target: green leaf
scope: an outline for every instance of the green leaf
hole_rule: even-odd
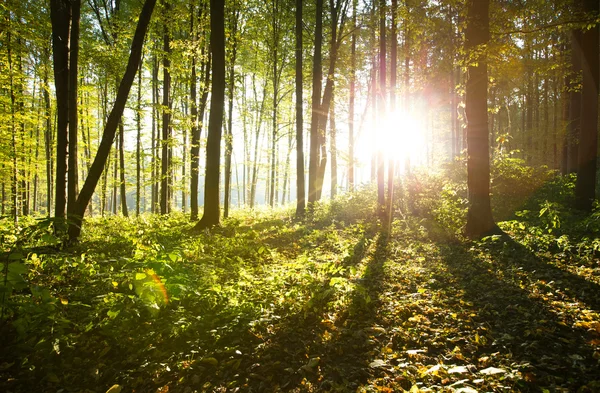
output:
[[[20,260],[24,258],[23,254],[19,252],[13,252],[9,254],[9,260]]]
[[[146,273],[142,272],[137,272],[135,276],[135,280],[142,280],[146,279],[147,276]]]
[[[213,357],[205,357],[201,359],[200,358],[199,363],[206,365],[215,366],[215,367],[218,366],[218,362],[219,363],[217,359]]]
[[[22,263],[18,262],[13,262],[8,265],[8,271],[13,273],[20,274],[25,274],[29,271],[28,270],[27,266]]]
[[[108,317],[112,319],[116,318],[119,314],[120,312],[120,310],[108,310],[107,315]]]

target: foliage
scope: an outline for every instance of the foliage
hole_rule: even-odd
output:
[[[389,237],[378,235],[374,212],[375,191],[369,188],[316,205],[310,220],[295,220],[293,209],[240,211],[211,232],[191,233],[192,225],[184,215],[94,218],[87,221],[81,243],[61,251],[49,248],[54,242],[51,221],[22,221],[20,232],[7,220],[2,225],[5,266],[4,303],[0,331],[4,350],[0,356],[1,390],[18,392],[31,390],[104,391],[115,386],[137,391],[215,391],[230,389],[261,391],[489,391],[595,391],[600,385],[595,371],[600,354],[598,258],[600,208],[587,218],[567,208],[574,178],[553,178],[519,205],[525,207],[512,220],[499,223],[512,239],[494,236],[475,243],[455,238],[464,213],[464,190],[460,188],[461,169],[452,166],[445,177],[417,175],[398,184],[397,214]],[[510,166],[497,171],[509,179],[508,173],[528,173],[524,168]]]

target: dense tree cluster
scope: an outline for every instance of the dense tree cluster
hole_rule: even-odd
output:
[[[598,2],[593,0],[514,1],[318,0],[311,2],[284,0],[144,0],[68,0],[26,1],[6,0],[0,7],[0,147],[1,215],[14,217],[35,214],[69,218],[71,238],[78,237],[83,215],[129,214],[129,210],[167,214],[177,208],[198,219],[200,205],[205,207],[199,227],[213,226],[235,205],[253,207],[263,204],[273,207],[296,199],[298,216],[321,198],[369,181],[378,183],[379,214],[390,220],[393,178],[418,166],[434,167],[448,161],[464,159],[468,163],[471,212],[466,230],[475,237],[495,228],[489,207],[489,161],[511,155],[534,165],[546,165],[566,173],[577,172],[576,201],[580,209],[590,210],[595,197],[598,115]]]

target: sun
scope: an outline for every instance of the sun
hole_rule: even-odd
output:
[[[424,123],[424,116],[420,116],[420,112],[416,111],[413,114],[405,111],[395,111],[387,114],[386,116],[380,117],[373,122],[366,125],[366,134],[364,140],[358,147],[357,155],[361,156],[365,159],[369,159],[375,153],[382,152],[386,160],[393,160],[401,163],[410,160],[413,165],[418,164],[426,157],[426,149]]]

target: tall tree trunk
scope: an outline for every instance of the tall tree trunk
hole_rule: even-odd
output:
[[[354,161],[355,161],[354,154],[354,132],[355,110],[356,80],[356,40],[357,16],[356,18],[357,10],[357,0],[352,0],[352,22],[351,45],[351,58],[350,81],[349,104],[349,118],[348,123],[349,127],[348,144],[348,152],[349,156],[348,161],[348,187],[350,191],[354,191],[355,176]]]
[[[250,192],[250,207],[253,208],[256,200],[256,188],[257,184],[260,159],[259,143],[264,114],[266,98],[266,78],[262,87],[262,94],[261,105],[256,109],[258,110],[255,134],[253,161]],[[255,78],[253,75],[253,87],[255,102],[258,100],[255,85]]]
[[[225,139],[225,149],[224,198],[224,217],[228,219],[231,199],[231,178],[232,170],[231,165],[233,149],[233,134],[232,130],[233,122],[233,106],[235,90],[235,65],[237,56],[238,32],[239,10],[234,10],[232,17],[232,23],[230,35],[232,40],[231,47],[231,52],[229,68],[229,78],[228,89],[229,93],[228,102],[228,124]]]
[[[68,84],[68,162],[67,216],[73,211],[76,202],[78,187],[78,135],[77,131],[78,121],[78,71],[79,37],[80,14],[81,0],[71,0],[71,14],[70,49],[69,57]]]
[[[338,181],[337,162],[337,147],[336,143],[337,139],[336,132],[335,109],[335,98],[332,99],[330,106],[330,134],[331,168],[331,188],[330,192],[331,196],[331,200],[335,198],[337,194]]]
[[[475,54],[471,64],[468,68],[468,77],[466,85],[466,98],[467,138],[468,156],[467,161],[468,181],[468,209],[465,233],[469,237],[478,238],[492,232],[497,228],[493,220],[490,201],[490,174],[487,102],[487,56],[482,47],[488,43],[489,37],[489,0],[468,0],[468,6],[467,27],[465,37],[465,47],[467,54]]]
[[[304,215],[306,202],[305,201],[306,196],[305,183],[304,151],[303,130],[304,130],[303,123],[303,58],[302,53],[303,47],[302,16],[303,10],[302,5],[303,0],[296,0],[296,8],[295,33],[296,37],[295,66],[296,116],[296,171],[297,179],[296,183],[297,191],[296,217],[301,217]]]
[[[110,150],[113,141],[126,104],[128,95],[134,80],[140,62],[143,47],[144,39],[152,14],[156,0],[146,0],[141,11],[134,36],[132,40],[131,48],[126,70],[119,86],[113,108],[110,113],[94,160],[78,197],[69,226],[69,238],[74,239],[78,238],[80,234],[82,221],[85,211],[92,196],[99,179],[104,169]]]
[[[56,165],[55,178],[56,182],[55,187],[55,217],[60,218],[65,217],[66,201],[67,154],[68,144],[69,102],[69,35],[71,20],[71,13],[70,2],[63,0],[50,0],[50,8],[52,27],[52,39],[54,68],[55,90],[57,106],[56,110],[57,114],[56,135]]]
[[[141,159],[142,161],[141,152],[141,116],[142,112],[141,103],[142,79],[142,60],[140,63],[138,71],[138,84],[136,116],[137,133],[136,142],[136,215],[139,216],[140,215],[141,185]]]
[[[224,17],[224,2],[217,0],[210,0],[210,18],[211,34],[210,41],[213,63],[213,69],[211,93],[211,106],[208,129],[206,169],[203,218],[196,224],[195,229],[199,230],[212,227],[219,224],[220,219],[219,186],[220,151],[224,104],[224,97],[226,81],[225,70],[225,40]]]
[[[198,124],[197,101],[196,65],[196,52],[194,52],[191,57],[190,97],[191,126],[191,130],[190,134],[191,138],[190,165],[190,218],[193,222],[198,219],[198,200],[199,160],[200,138]],[[192,44],[194,48],[198,37],[194,25],[194,1],[190,1],[190,32],[192,39]]]
[[[158,134],[158,111],[157,106],[159,101],[158,96],[158,62],[156,54],[152,58],[152,81],[151,85],[152,93],[151,92],[152,100],[152,119],[151,152],[151,213],[156,213],[157,211],[158,196],[157,189],[157,164]]]
[[[169,159],[170,145],[171,96],[170,91],[171,86],[170,63],[170,43],[169,30],[167,26],[167,21],[165,19],[163,39],[163,101],[161,150],[162,150],[161,161],[160,181],[161,186],[160,193],[160,214],[167,214],[169,211],[169,186],[171,182],[170,175],[170,170],[171,164]],[[170,8],[169,5],[165,0],[165,11],[168,16]]]
[[[44,106],[45,124],[45,147],[46,169],[46,215],[51,218],[53,173],[52,168],[53,168],[52,161],[52,115],[50,97],[49,72],[49,65],[44,61],[43,82],[44,86],[43,91]],[[49,53],[45,50],[44,60],[49,57]]]
[[[590,29],[584,30],[578,38],[582,52],[583,85],[582,89],[581,122],[580,141],[578,159],[578,173],[575,190],[576,208],[586,211],[591,211],[595,197],[598,144],[598,97],[600,85],[599,44],[599,28],[597,24]],[[597,0],[583,0],[584,10],[591,15],[597,16],[600,9],[600,5]]]
[[[379,115],[380,119],[384,119],[387,111],[386,105],[386,44],[386,0],[380,0],[379,9],[379,90],[378,94],[379,102]],[[382,148],[378,146],[377,157],[377,179],[378,201],[378,215],[383,223],[385,216],[385,173],[384,175],[385,165],[384,156]],[[380,120],[380,126],[384,124]],[[378,138],[382,138],[381,132]]]
[[[580,46],[582,32],[579,30],[574,30],[571,35],[572,72],[570,83],[569,95],[570,99],[569,108],[568,153],[568,164],[567,169],[569,173],[574,173],[578,172],[578,159],[579,141],[581,125],[582,91],[577,86],[579,82],[582,71],[582,50]]]
[[[323,0],[316,0],[315,45],[313,59],[313,69],[311,115],[310,142],[309,173],[308,202],[310,205],[318,200],[318,172],[321,156],[319,128],[320,110],[322,75],[322,39],[323,29],[322,24]]]
[[[9,29],[6,35],[7,39],[7,53],[9,69],[10,106],[11,120],[11,158],[12,162],[11,175],[11,194],[12,208],[11,213],[15,226],[18,222],[18,174],[17,143],[16,116],[16,101],[13,64],[12,57],[12,44],[11,39],[12,35]]]
[[[125,173],[124,150],[124,130],[123,119],[121,118],[119,125],[119,142],[118,146],[119,160],[119,180],[121,203],[121,210],[124,217],[128,217],[128,211],[126,195]]]
[[[392,24],[391,31],[391,44],[390,77],[390,113],[394,113],[396,110],[396,94],[397,72],[397,48],[398,44],[397,39],[397,27],[396,23],[397,9],[397,0],[392,0],[391,5],[391,12],[392,16],[391,20]],[[386,228],[389,233],[391,230],[391,225],[393,217],[394,182],[394,177],[395,161],[393,157],[388,157],[388,177],[387,182],[388,186],[387,190],[386,207]]]

